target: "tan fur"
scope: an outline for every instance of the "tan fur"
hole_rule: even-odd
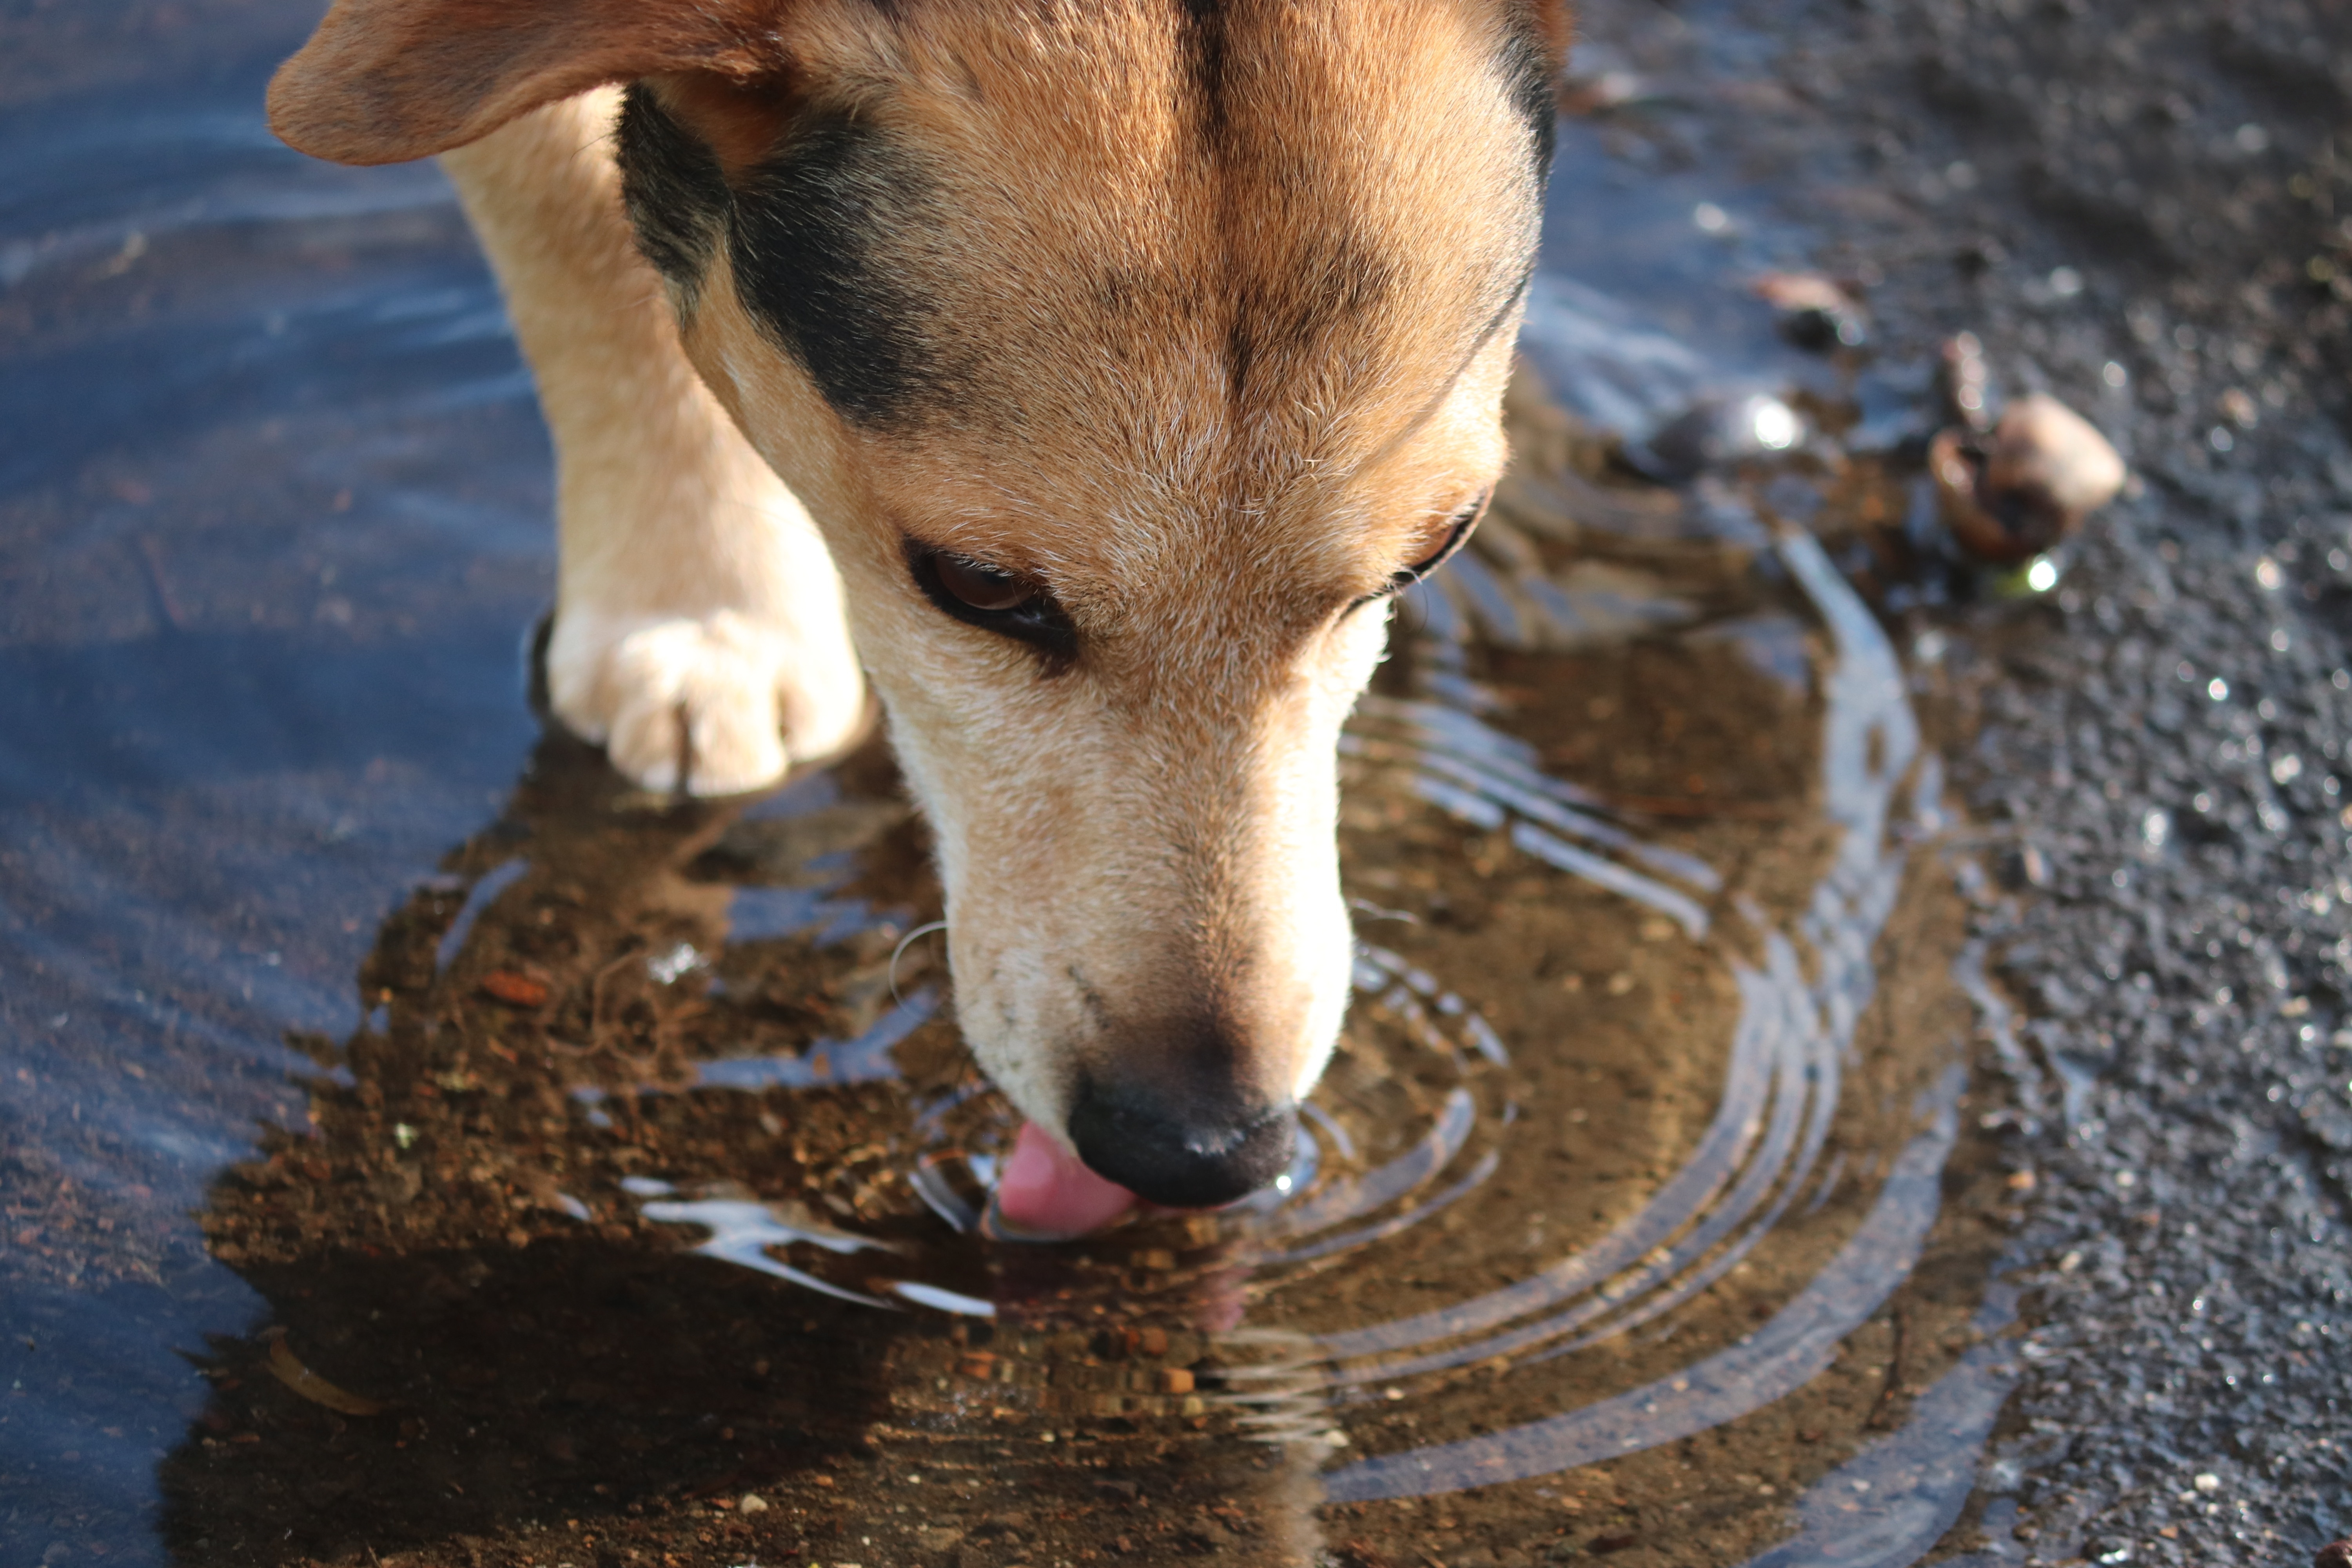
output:
[[[1223,48],[1222,123],[1205,133],[1187,97],[1191,62],[1174,0],[1046,0],[1032,5],[816,0],[765,7],[755,44],[743,5],[594,5],[576,29],[531,27],[547,7],[454,0],[345,0],[272,90],[289,140],[345,157],[424,152],[520,114],[446,160],[506,286],[562,454],[563,583],[551,673],[560,715],[647,784],[667,784],[657,714],[682,703],[694,733],[695,789],[745,788],[783,767],[757,743],[782,693],[791,756],[824,749],[847,730],[858,690],[839,637],[840,591],[802,528],[794,494],[820,526],[908,779],[938,833],[960,1018],[978,1058],[1027,1115],[1060,1131],[1076,1070],[1183,1074],[1166,1056],[1212,1019],[1240,1050],[1242,1076],[1276,1103],[1312,1087],[1339,1030],[1351,942],[1334,852],[1337,731],[1381,652],[1386,606],[1348,607],[1428,551],[1502,469],[1499,401],[1517,320],[1512,294],[1537,222],[1526,135],[1495,75],[1504,0],[1233,0]],[[534,104],[621,77],[646,78],[730,169],[757,156],[781,102],[851,104],[926,154],[940,221],[889,237],[886,259],[940,308],[931,347],[969,385],[950,414],[882,431],[845,422],[752,317],[723,258],[701,281],[682,336],[627,238],[604,137],[610,94]],[[908,581],[908,537],[1045,581],[1082,630],[1083,657],[1055,676],[1021,645],[941,615]],[[441,27],[516,58],[508,75],[479,62],[443,102],[415,70],[361,89],[370,40],[436,38]],[[1363,298],[1309,333],[1253,329],[1349,291]]]

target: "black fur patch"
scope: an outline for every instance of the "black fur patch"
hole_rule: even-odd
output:
[[[1523,10],[1515,10],[1503,57],[1504,72],[1511,84],[1511,100],[1529,126],[1533,160],[1538,185],[1547,184],[1555,156],[1557,139],[1557,99],[1552,64],[1536,17]],[[1557,4],[1559,0],[1528,0],[1533,5]]]
[[[881,251],[885,237],[928,223],[928,185],[913,161],[884,135],[842,113],[814,112],[794,127],[776,153],[730,186],[713,153],[641,86],[629,89],[618,132],[624,196],[642,252],[677,291],[683,310],[691,312],[700,282],[723,243],[745,304],[844,417],[868,427],[900,426],[941,405],[950,389],[926,340],[927,306]]]
[[[1179,0],[1186,23],[1184,37],[1190,61],[1194,92],[1198,97],[1202,129],[1205,139],[1213,145],[1223,137],[1226,115],[1226,21],[1223,0]]]
[[[1370,314],[1395,290],[1395,267],[1342,229],[1312,253],[1299,258],[1290,273],[1260,285],[1242,288],[1234,300],[1225,344],[1229,393],[1236,404],[1247,403],[1257,391],[1279,397],[1279,383],[1298,371],[1335,339]]]
[[[731,201],[718,163],[710,150],[677,122],[644,87],[635,85],[627,90],[617,132],[624,201],[642,254],[677,291],[684,307],[690,310],[698,287],[716,251]]]
[[[807,370],[833,407],[852,422],[877,428],[904,426],[941,405],[951,389],[937,363],[926,329],[932,311],[883,249],[886,237],[936,226],[928,182],[915,161],[880,132],[842,112],[817,112],[797,125],[777,155],[750,173],[735,195],[728,234],[729,256],[747,304]]]

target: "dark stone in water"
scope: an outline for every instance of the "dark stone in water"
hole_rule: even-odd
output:
[[[1860,348],[1868,339],[1867,315],[1853,292],[1832,279],[1812,273],[1770,273],[1757,280],[1754,291],[1778,312],[1781,334],[1797,346],[1811,352],[1826,353],[1840,348]]]
[[[1789,453],[1801,445],[1805,432],[1801,419],[1785,401],[1766,392],[1706,399],[1665,424],[1644,439],[1627,443],[1622,451],[1625,462],[1641,475],[1664,484],[1685,484],[1705,472],[1750,458]]]

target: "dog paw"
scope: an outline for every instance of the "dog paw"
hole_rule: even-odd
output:
[[[593,617],[560,617],[547,654],[548,694],[556,716],[577,735],[604,746],[614,768],[646,790],[718,796],[757,789],[779,781],[796,754],[806,758],[839,748],[854,730],[864,700],[853,664],[846,671],[795,668],[793,638],[779,629],[733,611],[718,611],[705,616],[600,622]]]

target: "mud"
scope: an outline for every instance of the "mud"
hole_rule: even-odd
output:
[[[1347,742],[1342,858],[1364,944],[1356,1008],[1285,1190],[1217,1216],[1153,1216],[1076,1249],[992,1242],[974,1223],[1012,1121],[956,1046],[922,837],[878,748],[748,805],[684,808],[623,791],[589,751],[532,731],[520,642],[548,592],[544,443],[489,288],[436,175],[305,165],[259,131],[258,82],[310,19],[299,5],[25,7],[0,20],[0,330],[11,439],[0,460],[6,1100],[0,1101],[1,1551],[24,1563],[1396,1563],[2232,1561],[2305,1555],[2345,1530],[2347,1097],[2345,742],[2352,458],[2342,439],[2341,38],[2295,10],[1888,4],[1589,8],[1513,417],[1519,460],[1475,548],[1415,600]],[[1969,563],[1933,526],[1940,346],[1976,331],[1996,398],[2046,387],[2100,423],[2137,478],[2030,586]],[[1777,318],[1759,279],[1833,277],[1849,333]]]

